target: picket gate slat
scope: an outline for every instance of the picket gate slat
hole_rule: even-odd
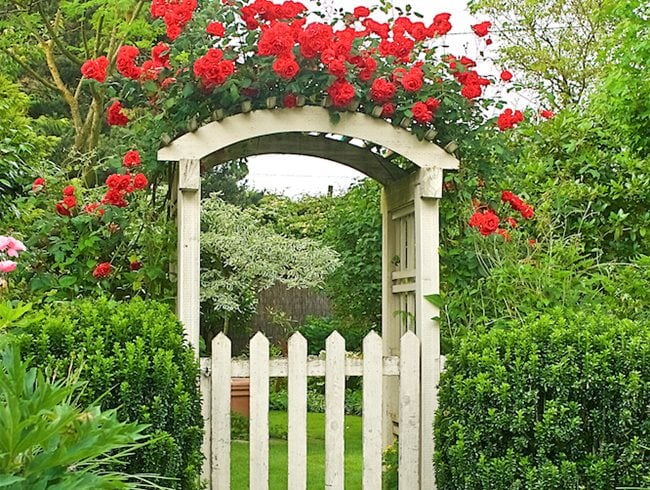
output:
[[[344,490],[344,409],[345,381],[344,369],[345,363],[345,339],[335,330],[326,340],[326,372],[325,381],[326,385],[325,442],[326,455],[325,460],[325,489]]]
[[[420,484],[419,480],[420,428],[419,424],[420,418],[420,343],[418,337],[410,330],[402,336],[400,347],[400,371],[402,375],[400,379],[399,442],[399,488],[408,489],[418,489]]]
[[[250,343],[250,361],[251,365],[250,388],[250,429],[249,433],[250,443],[250,465],[249,484],[250,490],[268,490],[269,446],[268,416],[269,392],[269,340],[259,331],[252,339]]]
[[[298,490],[305,490],[307,486],[307,433],[306,429],[307,419],[307,340],[299,333],[294,333],[288,341],[288,488]]]
[[[425,483],[420,472],[421,463],[421,353],[420,339],[410,330],[401,337],[400,356],[383,356],[383,339],[374,331],[363,340],[363,356],[345,353],[345,339],[336,331],[327,338],[325,358],[308,355],[307,340],[298,332],[288,340],[288,359],[269,359],[269,340],[259,331],[250,341],[250,360],[234,360],[231,356],[231,341],[221,333],[212,342],[212,359],[201,359],[201,387],[204,398],[202,410],[207,426],[202,450],[208,459],[203,468],[203,478],[209,482],[212,490],[231,490],[231,453],[230,420],[231,383],[233,378],[250,377],[250,490],[269,490],[269,377],[287,377],[288,384],[288,489],[306,490],[309,484],[307,478],[307,381],[310,376],[324,376],[326,385],[325,416],[325,485],[327,490],[344,490],[345,378],[350,375],[363,377],[363,490],[381,489],[384,416],[383,408],[385,376],[399,376],[399,487],[407,489],[418,489]]]
[[[211,401],[212,411],[212,435],[211,439],[212,471],[211,477],[212,487],[230,489],[230,450],[231,446],[230,411],[231,375],[231,342],[228,337],[221,333],[213,339],[211,367],[212,377]],[[214,373],[219,373],[215,377]]]
[[[383,378],[382,373],[382,339],[374,330],[366,336],[363,342],[363,409],[362,416],[363,438],[363,490],[370,490],[380,489],[382,485],[382,416],[383,408],[381,403]]]

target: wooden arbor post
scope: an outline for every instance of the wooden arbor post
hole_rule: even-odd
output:
[[[433,466],[433,422],[436,405],[436,393],[440,372],[440,340],[436,308],[425,300],[425,295],[439,293],[438,246],[438,202],[442,195],[443,169],[458,169],[458,161],[432,142],[419,140],[405,129],[395,127],[379,119],[357,112],[343,113],[338,124],[332,124],[327,109],[308,106],[303,108],[264,110],[231,116],[208,124],[191,133],[185,134],[157,152],[159,160],[179,162],[178,190],[178,277],[177,314],[184,324],[190,342],[198,354],[200,305],[200,163],[217,163],[244,156],[279,153],[317,156],[351,166],[383,184],[382,204],[383,222],[383,261],[382,332],[385,355],[399,355],[399,338],[407,330],[413,330],[421,340],[420,441],[419,488],[429,490],[436,487]],[[395,423],[399,418],[396,405],[397,386],[386,380],[384,390],[388,399],[384,408],[384,443],[392,443]],[[371,150],[372,146],[388,149],[410,160],[418,169],[409,174]],[[344,139],[331,136],[342,135]]]

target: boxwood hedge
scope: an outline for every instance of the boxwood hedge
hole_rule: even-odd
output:
[[[435,427],[437,481],[439,489],[508,489],[612,489],[620,487],[650,487],[650,324],[618,319],[598,312],[570,313],[557,310],[526,323],[523,328],[499,329],[467,337],[449,357],[441,381]]]
[[[184,339],[182,327],[167,305],[135,299],[130,302],[118,302],[101,299],[94,301],[82,300],[45,306],[38,314],[43,318],[24,327],[18,338],[23,354],[32,357],[34,365],[49,369],[55,377],[65,376],[71,368],[82,370],[81,379],[87,383],[80,400],[81,406],[102,397],[102,409],[119,407],[119,415],[129,421],[150,424],[148,431],[156,440],[124,458],[126,465],[114,469],[131,473],[157,473],[177,480],[163,482],[165,486],[182,489],[199,489],[199,476],[202,458],[200,450],[202,435],[202,422],[198,381],[198,366],[192,350]]]

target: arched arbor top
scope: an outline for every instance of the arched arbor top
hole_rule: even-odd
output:
[[[204,164],[211,165],[246,156],[275,153],[307,155],[328,159],[352,167],[385,185],[399,180],[408,173],[391,162],[373,148],[380,147],[402,156],[420,168],[458,169],[458,160],[434,143],[422,140],[403,128],[394,126],[381,119],[357,112],[341,113],[339,122],[333,124],[328,110],[321,107],[307,106],[301,108],[261,110],[238,114],[210,123],[180,137],[158,151],[158,160],[163,161],[198,160]],[[330,136],[340,134],[343,138]]]

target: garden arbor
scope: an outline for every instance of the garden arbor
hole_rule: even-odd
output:
[[[357,112],[340,112],[340,121],[333,123],[327,108],[308,106],[288,109],[261,110],[237,114],[205,125],[176,139],[158,151],[158,160],[177,162],[178,278],[177,312],[186,329],[191,343],[198,352],[200,303],[200,195],[201,169],[243,156],[278,153],[317,156],[352,167],[382,184],[383,245],[382,250],[382,331],[384,356],[398,356],[401,335],[408,330],[415,332],[421,344],[420,409],[420,488],[434,488],[432,431],[440,369],[440,337],[437,322],[438,311],[425,297],[439,292],[438,246],[439,242],[439,201],[442,196],[443,170],[458,168],[458,162],[453,156],[432,142],[418,139],[406,129],[394,126],[381,119]],[[384,377],[384,443],[391,443],[398,409],[395,381]],[[414,164],[410,172],[390,162],[389,154],[399,154]]]

